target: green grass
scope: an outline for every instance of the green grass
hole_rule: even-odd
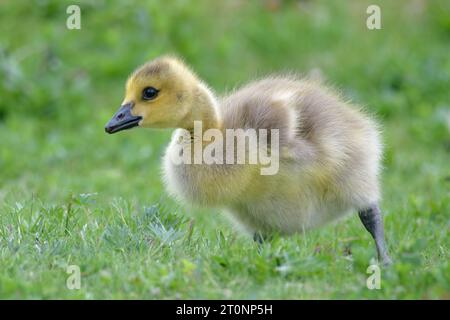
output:
[[[0,224],[0,298],[291,298],[376,298],[450,298],[450,123],[450,6],[447,1],[299,1],[284,1],[277,10],[269,10],[262,1],[198,1],[196,5],[180,0],[171,2],[150,1],[145,5],[137,1],[110,2],[80,1],[83,29],[71,32],[65,28],[66,6],[74,2],[56,1],[39,1],[30,9],[29,4],[11,1],[0,3]],[[385,147],[383,185],[386,232],[394,265],[382,271],[382,290],[367,290],[366,271],[374,256],[374,244],[355,214],[340,222],[301,236],[274,239],[259,249],[251,240],[241,235],[216,210],[200,210],[175,204],[165,193],[160,177],[160,158],[170,137],[169,131],[135,130],[112,136],[104,135],[103,126],[122,101],[123,86],[128,73],[147,59],[172,51],[184,57],[202,77],[220,93],[261,75],[280,70],[294,70],[305,73],[315,68],[350,98],[377,116],[383,127]],[[374,2],[382,8],[382,30],[370,31],[365,28],[366,7]],[[82,271],[80,291],[66,288],[68,265],[78,265]]]

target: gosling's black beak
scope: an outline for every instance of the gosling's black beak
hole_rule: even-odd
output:
[[[111,134],[137,126],[138,126],[140,120],[143,118],[139,116],[134,116],[130,113],[134,103],[128,103],[123,105],[122,105],[118,111],[106,125],[105,128],[105,132]]]

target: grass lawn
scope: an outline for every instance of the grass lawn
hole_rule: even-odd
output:
[[[32,4],[16,1],[0,2],[0,195],[0,298],[151,299],[165,298],[360,299],[450,299],[450,3],[446,1],[284,1],[278,6],[275,2],[233,0],[220,2],[201,0],[194,5],[187,1],[149,1],[144,4],[138,0],[113,2],[81,1],[82,30],[67,30],[66,23],[68,1],[40,1]],[[301,235],[285,238],[276,237],[260,249],[251,239],[239,234],[218,211],[186,207],[167,197],[160,176],[160,159],[172,132],[140,129],[109,136],[104,133],[103,126],[120,105],[127,76],[138,65],[162,53],[178,53],[220,94],[256,77],[283,70],[320,74],[349,98],[377,116],[382,126],[385,146],[382,207],[385,215],[386,234],[394,264],[381,270],[381,290],[369,290],[366,285],[367,269],[375,256],[374,244],[355,213],[333,225]],[[382,29],[370,31],[366,28],[366,9],[369,4],[379,4],[382,15]],[[78,265],[81,272],[81,289],[69,290],[66,285],[69,265]]]

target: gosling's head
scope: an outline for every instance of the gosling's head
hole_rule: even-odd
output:
[[[133,72],[128,79],[126,84],[125,97],[120,108],[105,127],[105,131],[110,134],[135,127],[160,128],[188,128],[192,121],[193,107],[198,104],[197,98],[199,87],[201,83],[192,71],[179,60],[173,57],[166,56],[158,58],[143,65]]]

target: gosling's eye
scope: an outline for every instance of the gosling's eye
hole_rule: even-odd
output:
[[[155,98],[158,94],[159,91],[156,89],[152,87],[146,87],[145,89],[144,87],[142,94],[142,98],[145,100],[151,100]]]

